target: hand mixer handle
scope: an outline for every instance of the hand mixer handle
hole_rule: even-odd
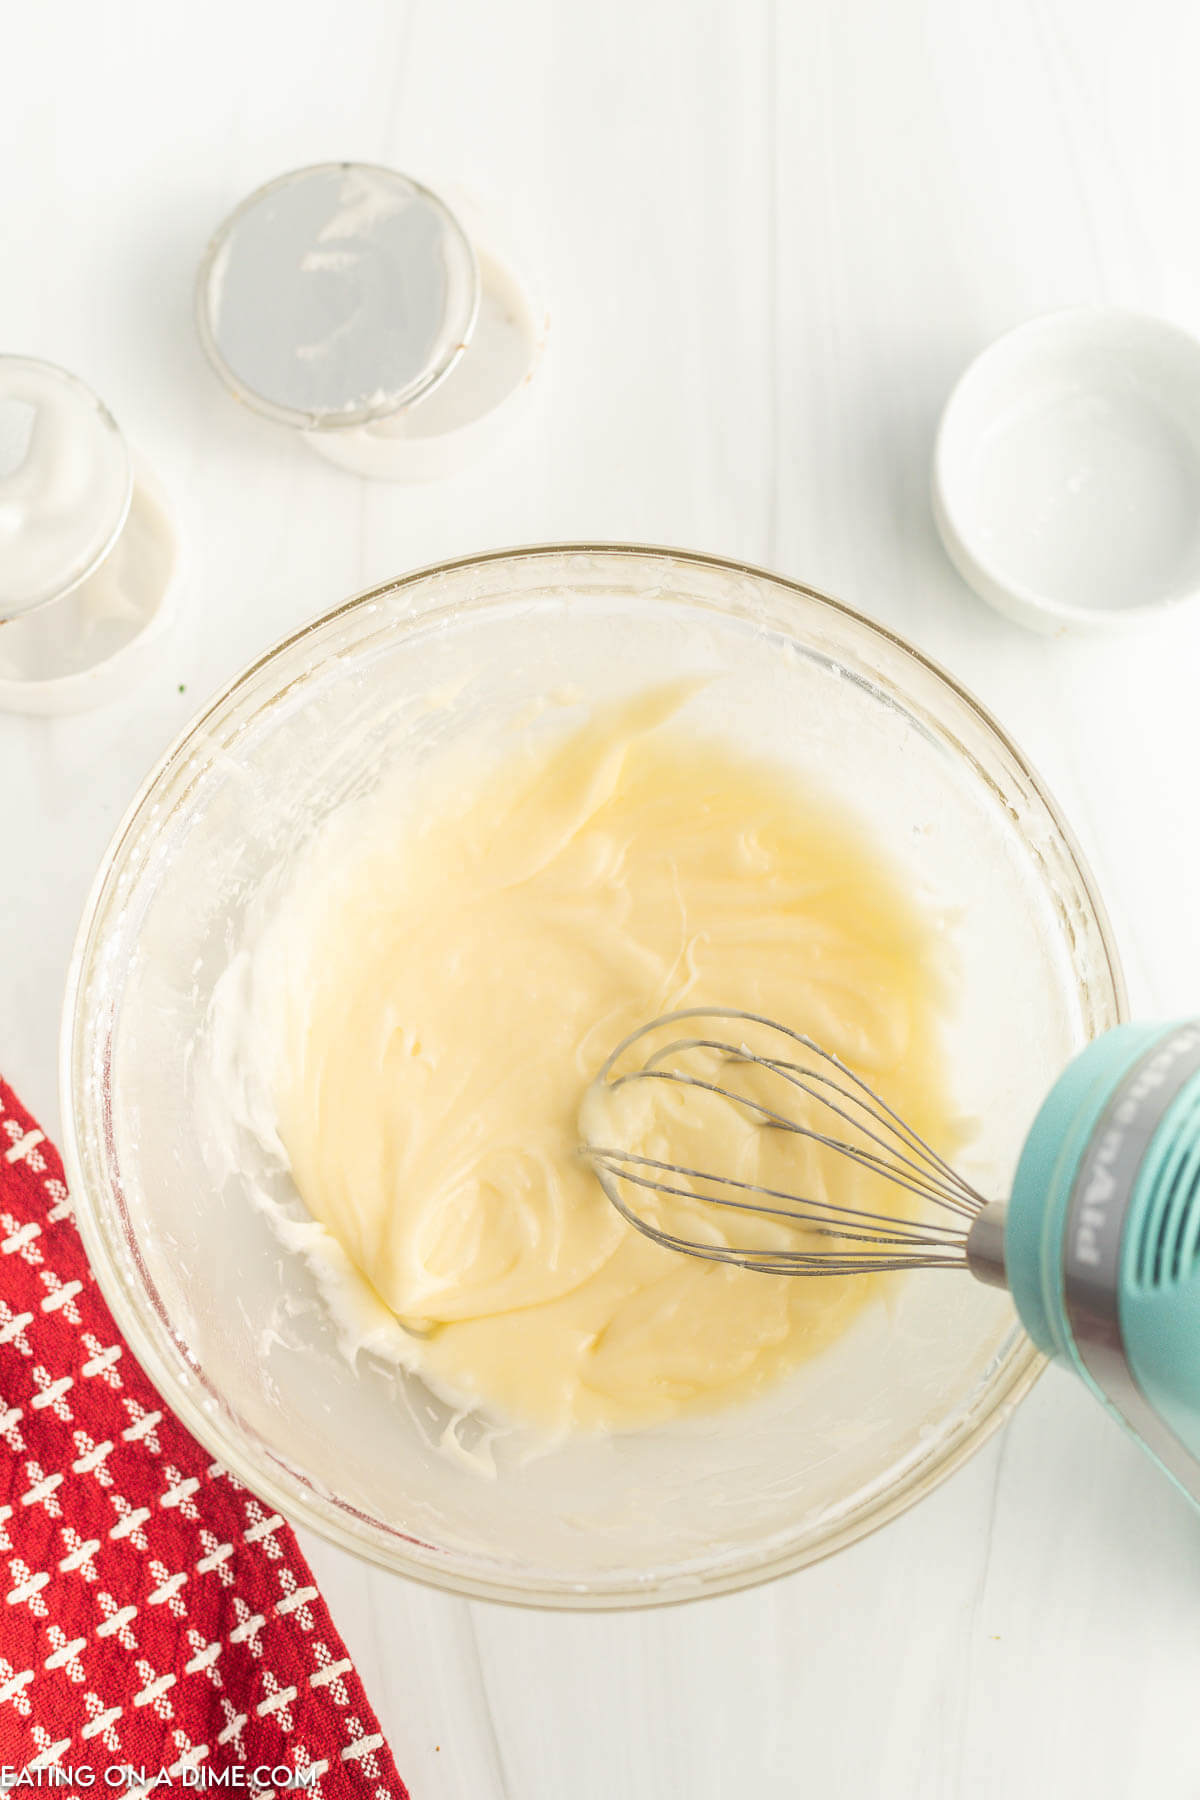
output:
[[[1120,1026],[1095,1039],[1065,1070],[1037,1114],[1020,1159],[1004,1224],[1003,1257],[1007,1280],[1024,1326],[1041,1349],[1070,1363],[1106,1406],[1188,1495],[1200,1504],[1200,1021],[1151,1026]]]

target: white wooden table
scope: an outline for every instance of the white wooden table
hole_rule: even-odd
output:
[[[1075,301],[1122,301],[1200,325],[1199,9],[1182,0],[644,0],[292,0],[292,4],[48,1],[9,9],[0,71],[0,347],[61,361],[97,387],[169,488],[188,550],[179,630],[154,673],[122,704],[62,722],[0,718],[0,1068],[53,1131],[58,1007],[72,933],[92,869],[135,784],[205,695],[279,634],[365,585],[442,556],[498,545],[579,536],[657,541],[741,555],[830,589],[916,640],[987,701],[1042,768],[1088,850],[1113,916],[1138,1009],[1200,1012],[1199,611],[1151,638],[1057,645],[1023,635],[975,603],[940,555],[925,496],[932,429],[949,382],[984,341],[1032,312]],[[313,1541],[307,1546],[417,1800],[776,1800],[795,1795],[877,1800],[1179,1800],[1200,1793],[1200,1521],[1065,1376],[1049,1373],[1003,1435],[918,1510],[847,1554],[761,1591],[660,1614],[564,1618],[473,1605],[391,1579]],[[536,418],[501,458],[433,489],[361,484],[229,402],[203,363],[190,322],[192,272],[211,226],[251,187],[287,167],[337,157],[376,159],[509,202],[542,259],[555,305],[555,364]]]

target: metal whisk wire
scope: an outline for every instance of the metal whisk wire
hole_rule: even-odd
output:
[[[611,1054],[596,1077],[596,1086],[613,1092],[632,1083],[653,1081],[700,1090],[733,1103],[767,1127],[787,1131],[828,1149],[905,1190],[955,1219],[911,1219],[810,1197],[608,1145],[589,1143],[583,1146],[610,1201],[631,1225],[663,1246],[697,1257],[768,1273],[841,1274],[938,1267],[964,1268],[969,1227],[987,1201],[856,1073],[811,1038],[765,1016],[736,1009],[694,1007],[664,1015],[629,1034]],[[639,1213],[622,1192],[624,1186],[764,1217],[785,1219],[832,1243],[828,1248],[770,1248],[711,1243],[674,1232]],[[695,1051],[708,1051],[731,1063],[759,1067],[827,1110],[866,1142],[855,1142],[805,1124],[744,1092],[670,1064],[672,1060]],[[737,1022],[776,1034],[788,1045],[788,1055],[765,1055],[720,1036],[679,1036],[653,1052],[639,1067],[612,1073],[637,1043],[675,1025],[700,1020]],[[795,1046],[819,1065],[795,1060]]]

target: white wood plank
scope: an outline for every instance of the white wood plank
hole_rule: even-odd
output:
[[[1142,1009],[1200,1011],[1199,858],[1193,824],[1200,616],[1118,646],[1041,643],[985,612],[944,563],[925,501],[937,410],[958,370],[990,337],[1033,311],[1081,300],[1120,300],[1200,325],[1200,252],[1193,224],[1200,121],[1193,95],[1200,15],[1183,0],[919,0],[894,8],[862,0],[617,0],[603,9],[534,0],[343,0],[271,9],[211,0],[203,13],[130,0],[118,12],[67,4],[14,11],[0,65],[0,206],[6,249],[0,347],[54,357],[94,382],[169,486],[188,548],[180,628],[159,669],[129,702],[73,721],[0,720],[0,1068],[52,1126],[57,1003],[75,919],[105,839],[146,769],[204,695],[274,637],[357,588],[433,558],[497,544],[567,536],[644,538],[746,555],[832,590],[913,637],[982,695],[1045,771],[1096,865]],[[1193,1706],[1200,1661],[1193,1618],[1200,1574],[1196,1518],[1065,1376],[1048,1376],[1002,1437],[929,1501],[868,1543],[770,1589],[665,1614],[579,1619],[467,1606],[311,1545],[320,1578],[419,1800],[644,1800],[821,1795],[917,1800],[1186,1794],[1200,1784]],[[473,187],[512,221],[545,275],[555,318],[552,367],[537,411],[499,459],[434,488],[361,485],[229,403],[203,366],[190,326],[191,275],[209,229],[251,185],[289,166],[341,155],[377,158]]]

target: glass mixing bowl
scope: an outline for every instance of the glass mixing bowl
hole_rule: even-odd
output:
[[[407,576],[346,603],[262,656],[207,707],[159,763],[117,833],[86,908],[68,982],[63,1051],[66,1162],[81,1228],[99,1282],[139,1361],[186,1425],[240,1478],[290,1517],[391,1568],[473,1596],[592,1609],[668,1601],[732,1589],[791,1570],[858,1538],[925,1493],[982,1442],[1032,1384],[1041,1363],[1003,1294],[942,1270],[897,1276],[834,1347],[754,1404],[644,1432],[516,1450],[500,1433],[490,1477],[466,1454],[481,1433],[415,1380],[367,1354],[348,1361],[309,1267],[250,1198],[256,1183],[274,1181],[251,1134],[229,1125],[241,1162],[235,1173],[214,1150],[211,1106],[201,1103],[211,999],[256,890],[329,814],[399,768],[417,782],[430,758],[472,736],[485,748],[547,692],[606,698],[676,675],[706,676],[684,716],[806,773],[857,811],[919,887],[955,912],[962,978],[949,1038],[960,1106],[979,1123],[963,1166],[983,1190],[1002,1196],[1032,1114],[1065,1060],[1123,1014],[1122,982],[1103,913],[1073,841],[1030,767],[978,704],[909,646],[821,594],[734,562],[652,549],[577,545],[477,556]]]

